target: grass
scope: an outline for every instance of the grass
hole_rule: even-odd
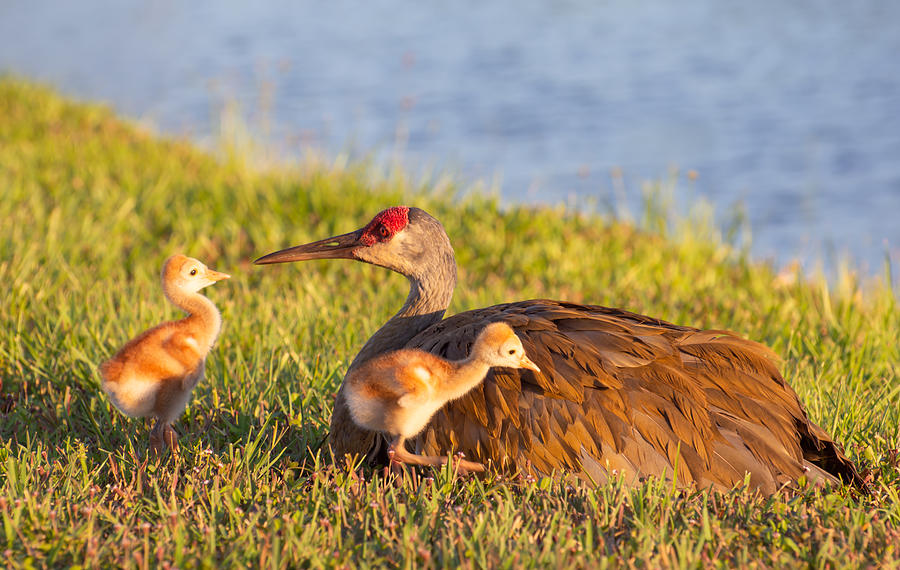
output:
[[[700,214],[672,220],[658,198],[638,227],[604,216],[559,208],[501,207],[493,197],[463,192],[445,180],[415,183],[398,171],[381,174],[370,165],[312,161],[258,171],[237,157],[215,158],[182,141],[162,140],[121,120],[105,107],[73,103],[40,86],[2,78],[0,88],[0,554],[9,567],[223,567],[604,566],[900,566],[900,382],[898,378],[900,314],[888,277],[862,282],[846,269],[832,281],[781,274],[728,245]],[[459,479],[444,471],[397,479],[370,472],[353,475],[316,448],[326,432],[334,393],[356,349],[405,299],[406,281],[377,268],[339,261],[257,268],[249,260],[271,250],[357,228],[383,207],[399,203],[417,204],[442,219],[457,250],[461,281],[449,313],[511,300],[544,296],[618,306],[681,323],[731,329],[772,346],[783,358],[782,369],[811,414],[874,479],[872,497],[854,498],[846,489],[810,490],[761,497],[740,488],[724,493],[677,490],[656,480],[629,490],[614,483],[597,489],[553,476],[539,480]],[[225,327],[192,402],[176,428],[181,435],[182,454],[159,461],[145,461],[148,424],[123,417],[101,396],[96,366],[135,333],[177,313],[162,298],[157,279],[162,260],[180,250],[234,276],[207,291],[224,315]]]

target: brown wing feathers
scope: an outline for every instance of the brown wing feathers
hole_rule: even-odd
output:
[[[491,321],[505,321],[515,329],[529,355],[543,372],[493,369],[482,385],[437,413],[416,444],[427,453],[445,453],[451,448],[465,451],[472,459],[543,474],[562,469],[577,471],[598,482],[615,472],[633,478],[650,475],[671,477],[675,472],[679,482],[730,487],[750,474],[751,484],[767,492],[803,474],[810,462],[835,477],[859,483],[857,471],[826,433],[808,419],[795,394],[775,368],[774,356],[767,348],[724,331],[702,331],[615,309],[539,300],[494,306],[455,315],[421,333],[408,344],[454,360],[465,357],[478,330]]]

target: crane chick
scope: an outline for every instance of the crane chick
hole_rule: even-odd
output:
[[[407,451],[404,445],[405,440],[418,434],[441,407],[449,401],[460,398],[482,381],[491,367],[526,368],[540,373],[538,366],[528,358],[520,340],[507,324],[498,322],[487,325],[476,338],[469,358],[457,361],[449,361],[418,349],[403,349],[381,355],[348,372],[345,386],[347,402],[354,422],[364,428],[389,434],[392,438],[388,453],[393,462],[436,466],[445,464],[449,459],[445,456],[421,456]],[[457,466],[461,472],[483,472],[483,464],[460,459]]]
[[[157,421],[150,433],[150,447],[156,452],[161,452],[165,445],[174,450],[177,446],[177,435],[171,425],[182,413],[196,384],[203,378],[206,358],[221,329],[221,315],[212,301],[200,294],[199,290],[231,276],[210,269],[196,259],[177,254],[168,258],[164,264],[161,276],[163,292],[170,302],[189,314],[181,320],[163,323],[144,332],[126,343],[112,358],[101,365],[102,387],[114,405],[123,413],[132,417],[155,417]]]

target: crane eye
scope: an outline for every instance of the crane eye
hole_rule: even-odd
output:
[[[389,234],[389,230],[383,225],[382,224],[379,228],[379,233],[382,238],[386,238]]]
[[[195,276],[197,273],[197,269],[195,268],[193,269],[191,269],[190,274],[191,276]]]

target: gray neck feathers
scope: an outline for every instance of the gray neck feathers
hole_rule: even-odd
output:
[[[402,308],[369,339],[351,364],[352,368],[380,354],[402,348],[419,333],[442,319],[446,310],[450,303],[456,283],[456,267],[454,254],[446,235],[441,228],[439,234],[443,242],[434,254],[423,260],[421,265],[412,269],[407,277],[410,283],[410,292]]]

